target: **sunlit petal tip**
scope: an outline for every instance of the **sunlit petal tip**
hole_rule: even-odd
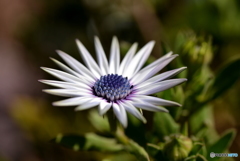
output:
[[[187,69],[187,67],[182,67],[178,69],[182,71],[181,72]]]
[[[43,89],[42,92],[49,93],[47,89]]]
[[[83,110],[79,108],[79,106],[75,108],[74,107],[74,111],[80,111]]]
[[[102,117],[112,106],[112,103],[108,103],[104,101],[102,101],[99,105],[99,113]]]
[[[169,110],[166,109],[165,111],[160,111],[162,112],[169,113]]]
[[[147,121],[144,117],[142,121],[145,125],[147,122]]]
[[[54,58],[52,58],[50,57],[51,60],[59,66],[63,68],[64,65],[65,67],[65,65],[61,63],[61,62]]]
[[[52,105],[55,106],[65,106],[63,105],[58,102],[53,102]]]
[[[75,39],[77,45],[80,51],[83,51],[81,50],[85,49],[85,47],[79,39]]]
[[[57,54],[62,57],[66,55],[68,55],[68,54],[60,50],[56,50]]]
[[[46,71],[46,72],[50,70],[52,68],[43,67],[39,67],[43,70]]]
[[[37,81],[45,84],[46,84],[47,80],[40,79],[40,80]]]
[[[150,50],[148,51],[151,52],[156,42],[153,40],[149,42],[145,45],[145,46],[147,50]],[[144,48],[145,47],[141,48],[144,49]],[[151,53],[149,53],[149,54],[150,54]]]
[[[98,36],[94,36],[94,42],[96,46],[97,43],[100,44],[100,40]]]
[[[60,53],[65,53],[63,51],[59,50],[54,50],[57,51],[55,52],[59,54]]]
[[[117,35],[116,37],[114,34],[113,39],[114,41],[118,41]]]
[[[171,102],[173,103],[172,107],[182,107],[182,105],[176,102]]]
[[[46,67],[39,67],[43,70],[46,71],[46,72],[51,74],[51,71],[55,70],[54,69]]]
[[[171,51],[169,52],[163,56],[169,56],[173,55],[173,52]]]
[[[175,56],[175,58],[179,56],[179,54],[172,54],[168,57],[173,56]]]
[[[74,98],[70,98],[63,100],[57,101],[52,103],[52,105],[57,106],[76,106],[85,102],[89,100],[90,99],[83,99],[83,97],[72,97]]]
[[[119,47],[119,42],[117,37],[115,36],[113,36],[112,41],[112,46],[110,47]],[[120,49],[118,48],[114,48],[118,50]]]
[[[145,47],[151,52],[156,42],[153,40],[149,42],[148,42]]]
[[[49,57],[51,60],[55,62],[57,60],[51,57]]]
[[[156,42],[153,40],[149,42],[148,45],[150,46],[154,46]]]
[[[75,42],[78,44],[82,44],[80,40],[79,39],[75,39]]]
[[[133,48],[136,48],[137,50],[138,44],[137,42],[136,42],[132,44]]]

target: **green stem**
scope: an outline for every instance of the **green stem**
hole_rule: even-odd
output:
[[[135,142],[127,137],[124,132],[124,129],[122,127],[118,126],[117,121],[114,114],[112,110],[111,110],[107,112],[108,121],[110,126],[111,133],[114,135],[117,140],[117,141],[121,143],[125,146],[125,150],[129,152],[137,157],[139,161],[150,161],[148,154],[145,150],[145,149]]]
[[[124,145],[125,145],[126,150],[137,157],[139,161],[150,161],[148,153],[145,150],[145,149],[135,142],[127,137],[124,132],[124,130],[120,127],[119,126],[114,134],[115,138],[121,143]]]
[[[114,133],[116,132],[117,128],[117,121],[114,115],[112,110],[109,110],[107,113],[108,120],[110,127],[111,132]]]
[[[115,135],[116,139],[120,142],[125,145],[129,144],[130,139],[126,136],[122,128],[118,127],[114,135]]]

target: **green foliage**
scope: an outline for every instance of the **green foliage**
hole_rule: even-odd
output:
[[[96,110],[91,110],[88,117],[89,120],[94,127],[95,128],[100,132],[105,133],[106,133],[110,132],[110,129],[107,117],[101,116],[100,116]]]
[[[211,86],[208,91],[209,94],[206,96],[205,101],[205,102],[210,101],[218,97],[231,87],[232,87],[237,80],[239,80],[240,76],[240,58],[235,58],[237,59],[232,60],[223,66],[221,70],[217,73],[216,77],[213,82]]]
[[[192,140],[189,138],[185,136],[181,135],[174,135],[170,137],[165,144],[163,149],[163,153],[167,160],[176,161],[181,161],[188,157],[189,153],[192,149]]]
[[[232,129],[228,131],[220,137],[220,139],[213,144],[209,146],[207,150],[208,150],[208,153],[214,152],[217,153],[221,153],[226,152],[227,148],[228,149],[232,142],[235,137],[236,133],[237,132],[233,129]],[[210,160],[216,160],[219,158],[214,158],[212,159]],[[210,159],[210,158],[208,155],[208,159]]]
[[[154,116],[153,121],[154,121],[153,125],[157,135],[159,138],[160,139],[164,139],[165,136],[168,136],[172,134],[178,133],[179,129],[179,126],[174,120],[169,113],[155,113]]]
[[[56,143],[72,149],[75,151],[81,150],[90,151],[112,152],[118,152],[123,150],[123,146],[119,144],[117,144],[117,140],[100,136],[99,136],[93,133],[86,133],[86,134],[82,136],[76,135],[64,135],[60,134],[54,139],[51,141]]]

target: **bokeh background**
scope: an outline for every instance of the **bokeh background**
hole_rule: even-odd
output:
[[[51,102],[60,98],[42,93],[42,89],[47,88],[44,84],[40,84],[37,80],[51,77],[40,70],[39,66],[56,67],[49,57],[60,59],[54,50],[60,49],[79,59],[80,57],[75,42],[76,38],[80,39],[90,52],[94,54],[93,36],[98,35],[106,51],[108,54],[112,37],[116,34],[121,44],[121,49],[124,53],[131,43],[136,42],[141,46],[151,40],[157,41],[151,56],[157,58],[171,50],[175,51],[177,42],[182,35],[189,37],[203,37],[211,41],[213,54],[210,66],[213,72],[217,71],[221,66],[229,60],[240,55],[240,0],[113,0],[78,0],[59,1],[55,0],[0,0],[0,126],[0,160],[7,161],[84,160],[83,157],[93,161],[101,154],[97,152],[90,156],[87,152],[74,152],[47,142],[59,133],[83,133],[93,130],[85,116],[87,112],[75,113],[72,108],[59,108],[51,106]],[[240,154],[240,98],[240,81],[238,80],[222,95],[212,103],[214,107],[214,117],[216,130],[220,133],[231,127],[236,128],[238,132],[229,151]]]

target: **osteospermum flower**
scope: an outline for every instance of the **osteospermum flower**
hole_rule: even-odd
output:
[[[185,69],[186,67],[176,69],[159,74],[156,74],[175,58],[179,55],[173,55],[171,52],[158,59],[145,67],[143,67],[151,52],[154,45],[154,40],[148,43],[135,54],[137,47],[136,43],[133,44],[120,64],[120,51],[118,41],[116,37],[113,38],[111,46],[109,62],[108,62],[104,51],[99,39],[95,36],[95,45],[97,60],[98,64],[79,40],[76,40],[82,58],[86,66],[81,63],[69,55],[59,50],[57,52],[66,63],[68,66],[54,59],[51,59],[64,71],[43,67],[42,69],[54,76],[62,80],[63,81],[47,80],[39,80],[46,84],[60,88],[61,89],[47,89],[42,91],[55,95],[70,97],[70,98],[60,101],[54,102],[53,105],[58,106],[77,106],[75,110],[83,110],[98,106],[100,115],[103,115],[111,108],[121,124],[125,127],[127,126],[127,116],[126,111],[133,115],[144,122],[146,121],[142,114],[138,109],[139,108],[144,110],[168,112],[168,110],[160,106],[181,106],[177,103],[172,101],[162,99],[157,97],[149,96],[153,94],[170,88],[186,81],[186,79],[169,79],[171,78]]]

